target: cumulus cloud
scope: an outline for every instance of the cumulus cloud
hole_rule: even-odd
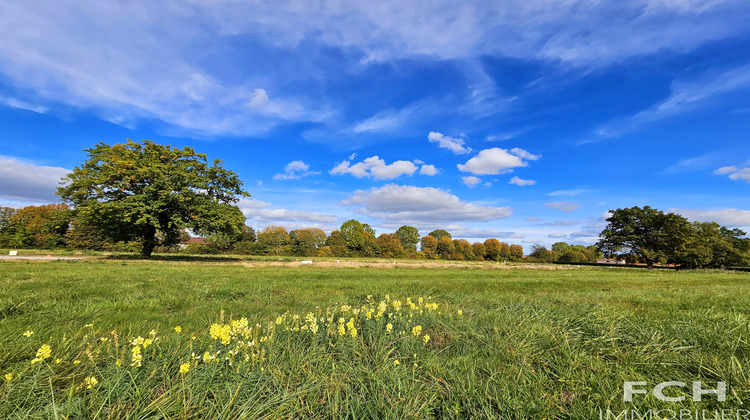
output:
[[[43,166],[24,161],[11,157],[0,156],[0,198],[27,203],[39,203],[60,202],[60,198],[55,195],[56,189],[60,185],[61,178],[66,176],[71,170],[59,167]]]
[[[726,166],[718,169],[714,171],[714,174],[719,175],[729,175],[729,178],[733,180],[744,180],[750,183],[750,168],[743,168],[741,169],[735,166]]]
[[[680,214],[692,221],[707,222],[716,222],[722,225],[730,227],[750,227],[750,210],[734,209],[734,208],[710,210],[700,209],[679,209],[673,208],[666,211]]]
[[[279,224],[288,227],[295,223],[309,226],[312,224],[318,226],[322,225],[327,226],[336,224],[337,220],[336,216],[324,213],[271,208],[273,204],[254,199],[241,199],[238,204],[245,217],[249,218],[248,223],[264,226],[268,225]]]
[[[572,212],[579,209],[581,205],[571,202],[564,201],[555,202],[545,203],[545,206],[565,212]]]
[[[481,183],[481,179],[475,176],[463,176],[462,179],[463,183],[468,186],[472,188],[476,186],[480,183]]]
[[[308,176],[313,175],[321,173],[319,172],[309,171],[309,165],[303,161],[297,160],[298,161],[293,161],[286,165],[284,172],[274,175],[272,179],[280,180],[284,180],[297,179]]]
[[[373,178],[379,180],[387,180],[396,178],[403,175],[412,175],[419,169],[419,174],[430,176],[436,175],[438,171],[434,165],[422,165],[420,169],[413,162],[401,160],[388,164],[382,159],[377,156],[373,156],[365,159],[361,162],[352,164],[353,154],[349,160],[345,160],[339,163],[328,172],[333,175],[337,175],[350,174],[359,178]]]
[[[519,186],[530,186],[536,184],[536,180],[528,180],[522,179],[517,176],[515,176],[508,182]]]
[[[568,234],[562,233],[553,233],[548,235],[549,238],[564,238],[568,236]]]
[[[462,154],[466,154],[470,153],[472,149],[464,146],[465,142],[463,138],[458,138],[450,137],[438,132],[430,132],[428,135],[428,140],[432,143],[437,143],[439,148],[447,149],[457,155]]]
[[[349,198],[341,202],[341,205],[361,206],[357,212],[379,220],[383,223],[423,225],[433,223],[470,222],[484,222],[509,217],[513,211],[508,207],[483,206],[463,201],[456,196],[444,190],[430,187],[424,188],[413,186],[403,186],[391,184],[383,187],[357,191]]]
[[[430,176],[438,175],[439,171],[434,165],[427,165],[427,164],[421,166],[419,173],[423,175]]]
[[[532,154],[520,148],[514,148],[510,150],[499,148],[491,148],[482,150],[474,157],[470,159],[464,164],[457,164],[458,169],[463,172],[469,172],[475,175],[495,175],[510,172],[515,168],[528,166],[527,160],[538,160],[542,156]]]

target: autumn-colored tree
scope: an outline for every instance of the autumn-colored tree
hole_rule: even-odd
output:
[[[283,247],[291,244],[290,235],[284,227],[278,226],[266,226],[257,236],[257,242],[262,243],[271,248],[274,254],[279,255],[283,253],[282,249]]]
[[[486,250],[484,244],[480,242],[476,242],[472,244],[472,249],[474,254],[477,258],[479,261],[484,260],[484,255],[486,254]]]
[[[306,256],[312,256],[316,255],[319,248],[325,245],[326,239],[326,235],[323,230],[316,228],[309,228],[305,229],[301,229],[290,231],[290,238],[293,245],[295,254]]]
[[[452,240],[454,247],[455,251],[452,259],[461,260],[472,261],[477,259],[474,253],[471,244],[467,240],[463,239]]]
[[[66,204],[50,204],[38,206],[28,206],[18,210],[8,218],[6,231],[8,231],[11,246],[18,247],[53,248],[65,245],[65,235],[69,228],[72,212]]]
[[[508,244],[504,242],[500,242],[500,247],[499,251],[498,260],[505,260],[509,258],[510,256],[510,248]]]
[[[510,246],[510,254],[511,258],[519,261],[523,259],[523,249],[522,245],[514,244]]]
[[[422,237],[420,246],[421,250],[420,252],[427,258],[431,259],[436,257],[437,253],[437,247],[438,243],[436,239],[430,235]]]
[[[430,232],[428,235],[434,237],[438,242],[443,236],[448,237],[448,239],[452,239],[452,237],[450,233],[445,230],[441,229],[437,229]]]
[[[485,259],[488,260],[497,261],[500,257],[500,253],[501,247],[500,243],[497,239],[492,238],[485,240],[484,244],[485,248]]]
[[[402,245],[398,234],[392,234],[382,233],[377,239],[377,244],[379,248],[379,256],[386,258],[402,258],[404,255],[404,249]]]
[[[452,241],[449,236],[443,235],[437,244],[437,253],[441,258],[448,259],[455,251],[455,247]]]

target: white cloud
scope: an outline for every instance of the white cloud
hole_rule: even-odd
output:
[[[687,52],[707,42],[746,34],[747,8],[744,0],[688,1],[636,0],[629,2],[539,0],[507,2],[480,0],[468,4],[455,0],[441,0],[427,3],[386,0],[371,3],[330,1],[298,2],[195,0],[180,3],[137,0],[109,4],[92,0],[60,1],[39,5],[29,1],[3,2],[0,6],[0,68],[9,85],[30,90],[45,103],[52,102],[96,110],[102,118],[123,123],[155,118],[189,132],[238,135],[262,133],[285,121],[321,121],[330,115],[316,91],[305,98],[291,98],[278,89],[301,81],[314,86],[333,72],[335,78],[350,71],[358,64],[346,63],[335,69],[323,68],[320,51],[341,50],[362,58],[362,63],[403,59],[471,61],[484,56],[498,56],[586,67],[602,67],[631,58],[660,52]],[[480,112],[493,102],[484,99],[493,95],[492,84],[472,83],[471,89],[479,100]],[[387,119],[359,127],[371,130],[388,126]],[[242,57],[242,75],[237,78],[239,64],[230,57]]]
[[[0,103],[2,103],[13,108],[21,109],[43,114],[47,112],[49,108],[44,106],[33,104],[23,101],[18,100],[14,98],[0,96]]]
[[[428,140],[432,143],[437,143],[439,148],[447,149],[451,151],[455,154],[465,154],[470,153],[472,149],[464,146],[465,142],[463,138],[457,138],[446,136],[441,133],[437,132],[430,132],[428,135]]]
[[[714,171],[714,174],[718,175],[722,175],[729,174],[739,171],[739,168],[738,168],[734,166],[726,166],[718,169]]]
[[[568,236],[567,234],[563,233],[553,233],[548,235],[549,238],[564,238]]]
[[[336,216],[324,213],[283,209],[276,209],[270,208],[273,204],[254,199],[240,199],[238,205],[245,216],[249,219],[247,223],[254,225],[259,225],[264,226],[278,224],[289,228],[293,223],[307,225],[314,224],[316,228],[321,225],[327,226],[336,224],[337,220]]]
[[[538,160],[541,156],[532,154],[520,148],[515,148],[510,150],[499,148],[491,148],[482,150],[474,157],[470,159],[464,164],[457,164],[458,169],[463,172],[469,172],[475,175],[493,175],[510,172],[515,168],[528,166],[527,160]]]
[[[596,190],[584,189],[572,189],[568,190],[558,190],[551,192],[546,195],[550,196],[576,196],[585,193],[593,192]]]
[[[524,132],[524,130],[519,130],[517,131],[507,132],[503,133],[488,135],[484,140],[490,142],[502,141],[506,141],[512,139],[516,137]]]
[[[571,202],[564,201],[555,202],[545,203],[545,206],[565,212],[572,212],[579,209],[581,205]]]
[[[726,166],[718,169],[713,172],[714,174],[719,175],[729,175],[729,178],[733,180],[744,180],[750,183],[750,167],[742,168],[741,169],[735,166]]]
[[[515,176],[508,182],[519,186],[528,186],[535,185],[537,181],[533,180],[526,180],[522,179],[517,176]]]
[[[62,178],[72,171],[59,167],[43,166],[10,157],[0,156],[0,198],[28,203],[40,203],[59,202],[60,198],[55,195],[56,190]]]
[[[378,219],[387,224],[406,224],[421,225],[437,223],[482,222],[505,218],[512,214],[512,210],[508,207],[483,206],[466,202],[444,190],[430,187],[424,188],[413,186],[403,186],[391,184],[385,186],[364,191],[357,191],[348,199],[341,202],[342,205],[357,205],[362,207],[356,211],[373,218]]]
[[[726,209],[707,210],[703,209],[669,209],[666,211],[680,214],[689,219],[694,221],[707,222],[713,221],[725,226],[732,227],[750,227],[750,210],[745,210],[730,208]]]
[[[439,170],[433,165],[422,165],[419,172],[420,174],[428,176],[433,176],[438,174]]]
[[[309,165],[303,161],[297,160],[298,161],[293,161],[286,165],[284,173],[280,173],[273,176],[273,179],[280,180],[284,180],[297,179],[308,176],[313,175],[319,174],[321,172],[309,171]]]
[[[385,161],[377,156],[372,156],[361,162],[352,165],[350,161],[346,160],[336,165],[329,173],[335,175],[350,174],[359,178],[369,177],[380,180],[394,179],[402,175],[413,175],[418,169],[416,165],[409,161],[399,160],[387,165]]]
[[[472,188],[476,186],[480,183],[481,183],[481,179],[475,176],[466,176],[462,177],[462,182],[466,185]]]

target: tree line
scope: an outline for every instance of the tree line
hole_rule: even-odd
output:
[[[246,225],[236,233],[216,232],[207,236],[204,244],[189,244],[184,247],[157,230],[154,251],[163,253],[176,252],[199,254],[232,253],[236,254],[290,256],[414,258],[478,261],[521,261],[524,256],[523,246],[516,244],[508,244],[493,238],[471,244],[466,239],[453,239],[450,233],[442,229],[434,230],[422,238],[417,228],[405,225],[392,233],[377,234],[371,226],[353,219],[345,222],[329,235],[320,228],[295,229],[290,231],[280,226],[268,226],[258,231]],[[19,209],[0,207],[0,248],[32,248],[47,249],[64,248],[80,250],[134,252],[140,252],[142,245],[141,241],[120,239],[83,214],[75,212],[66,204],[50,204],[38,206],[29,206]],[[190,238],[188,232],[184,230],[177,235],[180,241],[185,242]]]

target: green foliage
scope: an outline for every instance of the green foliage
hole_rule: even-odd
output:
[[[404,258],[405,253],[400,237],[396,233],[392,234],[387,234],[385,233],[380,235],[377,239],[378,250],[379,252],[378,256],[385,258]]]
[[[428,235],[434,237],[438,242],[443,237],[448,237],[448,239],[452,239],[452,237],[450,233],[445,230],[441,229],[437,229],[430,232]]]
[[[222,232],[232,235],[240,234],[245,218],[235,204],[238,196],[249,196],[242,188],[242,183],[236,174],[223,168],[221,161],[215,160],[209,166],[205,155],[197,153],[191,148],[178,149],[148,141],[135,142],[129,140],[124,144],[109,145],[101,143],[87,150],[89,158],[65,178],[66,185],[57,189],[63,200],[74,204],[77,212],[114,238],[136,240],[142,244],[141,256],[148,259],[157,243],[157,231],[163,235],[162,245],[178,243],[180,232],[186,229],[206,235]]]
[[[340,232],[343,236],[348,250],[355,253],[361,252],[364,248],[365,243],[364,226],[358,221],[354,219],[350,219],[343,223],[340,228]]]
[[[750,397],[750,347],[746,341],[750,296],[746,273],[695,270],[686,272],[588,268],[569,270],[513,270],[329,268],[258,267],[249,271],[245,265],[109,261],[3,262],[0,310],[3,316],[3,333],[0,337],[0,375],[13,374],[11,381],[0,379],[0,418],[101,418],[400,418],[596,419],[602,407],[615,411],[684,408],[700,412],[744,407]],[[622,402],[623,381],[645,381],[652,385],[671,379],[715,384],[717,380],[727,381],[727,402],[720,403],[710,394],[694,404],[688,396],[684,403],[668,403],[640,395],[631,403]],[[267,332],[272,320],[276,329],[272,343],[265,340],[263,360],[245,362],[241,352],[230,367],[228,360],[203,361],[206,351],[228,355],[236,340],[227,345],[210,335],[210,324],[230,325],[244,316],[255,330]],[[363,306],[387,298],[427,295],[440,305],[438,311],[390,321],[398,334],[388,334],[382,323],[387,316],[368,319]],[[349,304],[360,313],[345,316],[346,336],[329,336],[322,320],[318,337],[298,327],[309,312],[321,318],[328,308],[339,307],[330,313],[342,318],[341,304]],[[143,351],[143,366],[131,367],[133,339],[150,337],[151,328],[159,339]],[[40,363],[29,363],[43,343],[51,346],[51,357]],[[359,334],[354,338],[346,324],[352,317]],[[408,334],[416,324],[423,327],[420,338]],[[99,383],[87,389],[85,379],[94,376]],[[180,374],[181,364],[198,362]],[[276,317],[289,311],[277,326]]]
[[[404,249],[409,249],[416,250],[416,245],[420,242],[420,238],[418,229],[411,226],[405,225],[400,227],[399,227],[397,231],[395,232],[398,236]]]
[[[333,230],[329,236],[326,240],[325,244],[330,250],[331,256],[338,257],[343,257],[347,256],[347,245],[346,240],[342,232],[338,230]]]
[[[450,237],[451,236],[444,235],[438,240],[437,247],[437,253],[441,258],[447,259],[451,257],[455,251],[455,247]]]
[[[4,220],[0,222],[3,226],[2,231],[8,246],[20,248],[35,248],[50,249],[65,246],[65,236],[69,228],[72,212],[66,204],[49,204],[38,206],[28,206],[15,211],[4,210],[2,216]]]
[[[524,255],[522,246],[517,244],[514,244],[509,246],[510,252],[510,257],[515,260],[518,261],[522,260]]]
[[[290,231],[290,237],[294,250],[294,255],[309,256],[317,255],[318,249],[324,246],[327,238],[325,233],[323,230],[316,228],[310,228],[306,229],[301,229]]]
[[[486,240],[485,240],[484,244],[485,248],[485,260],[498,261],[500,257],[501,247],[500,243],[497,239],[491,238]]]
[[[684,268],[713,267],[722,267],[747,264],[750,259],[750,239],[744,237],[746,233],[738,229],[729,229],[714,223],[690,223],[684,217],[671,213],[666,214],[648,206],[642,208],[636,207],[614,210],[607,220],[608,226],[601,232],[598,246],[607,256],[619,256],[631,263],[639,261],[645,263],[650,267],[659,262],[678,265]]]

